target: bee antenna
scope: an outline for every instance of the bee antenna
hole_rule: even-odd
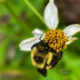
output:
[[[41,39],[44,33],[42,33],[39,39],[41,42]]]

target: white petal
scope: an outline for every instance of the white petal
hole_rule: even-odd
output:
[[[80,31],[80,25],[78,24],[73,24],[75,25],[71,25],[64,29],[64,33],[65,33],[67,37],[72,36],[78,32]]]
[[[24,51],[31,51],[31,47],[36,43],[40,41],[39,38],[41,37],[39,36],[37,37],[36,37],[25,40],[22,41],[19,46],[20,46],[20,49]]]
[[[44,33],[39,29],[34,29],[32,32],[32,33],[35,37],[38,36],[42,35]]]
[[[77,37],[69,37],[69,39],[68,37],[69,41],[65,43],[68,45],[72,43],[74,41],[78,39]]]
[[[48,4],[45,9],[44,14],[44,18],[47,25],[50,29],[56,29],[56,28],[58,24],[58,13],[56,5],[54,4],[54,0],[50,0]]]

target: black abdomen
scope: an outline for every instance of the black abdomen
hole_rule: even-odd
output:
[[[53,68],[58,62],[62,57],[62,51],[58,53],[59,54],[55,56],[54,54],[52,60],[50,64],[52,67]]]

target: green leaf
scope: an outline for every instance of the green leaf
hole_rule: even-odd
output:
[[[0,42],[0,67],[3,67],[5,65],[6,55],[7,48],[8,40],[4,40],[1,44]]]

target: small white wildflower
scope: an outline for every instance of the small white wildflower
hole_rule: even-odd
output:
[[[56,29],[57,28],[59,19],[58,18],[58,13],[57,8],[54,3],[54,0],[49,0],[49,2],[46,7],[44,11],[44,19],[49,29],[53,29],[54,31],[52,32],[56,32],[55,28]],[[39,39],[43,32],[38,29],[37,29],[33,31],[33,33],[35,37],[30,39],[25,40],[20,43],[20,46],[21,50],[26,51],[31,51],[31,49],[32,45],[40,41]],[[74,25],[70,25],[63,30],[64,33],[66,38],[69,40],[64,42],[66,43],[64,44],[68,45],[72,42],[77,39],[76,37],[72,37],[73,35],[80,31],[80,25],[78,24],[72,24]],[[52,46],[54,49],[54,45],[53,47],[51,43],[50,46]],[[45,39],[45,36],[44,37]]]
[[[37,69],[37,71],[41,73],[43,76],[47,76],[47,70],[48,70],[54,67],[58,62],[61,59],[62,55],[62,50],[68,47],[66,46],[68,45],[72,42],[77,39],[76,37],[72,37],[74,34],[80,31],[80,25],[78,24],[74,24],[67,27],[63,30],[56,30],[56,29],[58,25],[58,13],[57,8],[54,3],[54,0],[49,0],[49,2],[45,9],[44,14],[44,19],[46,23],[46,24],[50,30],[49,31],[45,33],[38,29],[33,30],[33,32],[32,32],[34,36],[33,38],[28,39],[21,42],[20,45],[21,50],[26,51],[31,51],[32,48],[31,57],[31,59],[33,64]]]

